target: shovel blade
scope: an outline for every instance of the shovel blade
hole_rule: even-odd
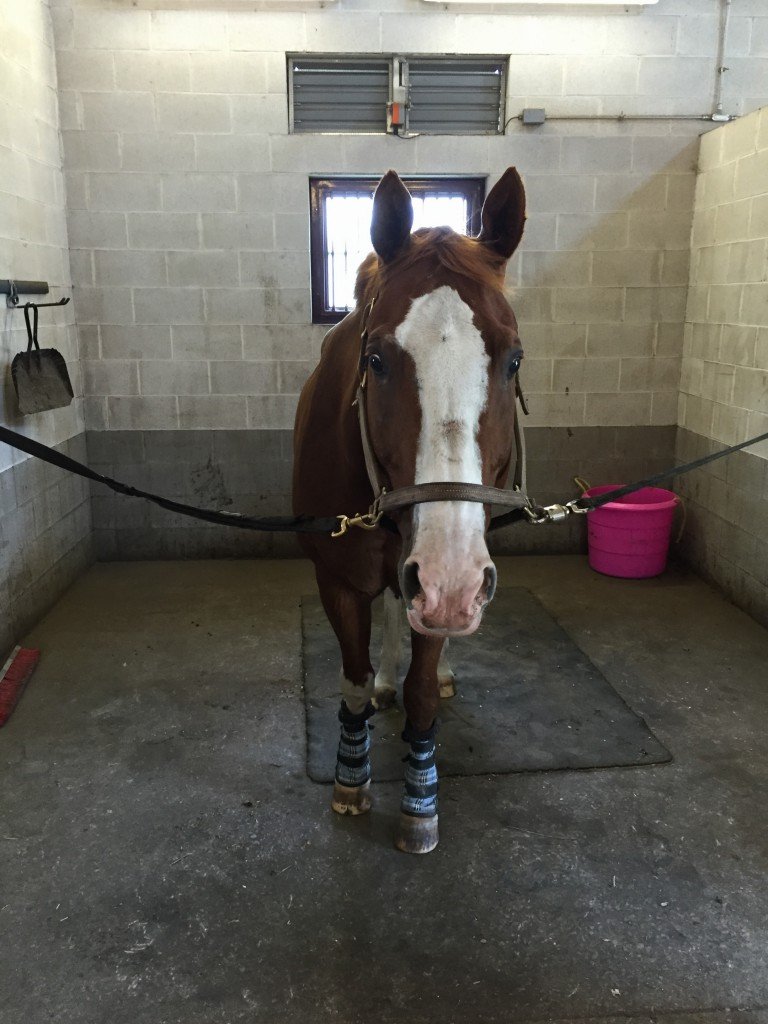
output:
[[[54,349],[43,349],[38,351],[19,353],[13,359],[11,371],[18,402],[19,411],[25,415],[67,406],[72,402],[73,390],[65,361],[60,352]]]

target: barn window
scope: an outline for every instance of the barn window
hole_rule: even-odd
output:
[[[478,56],[420,57],[398,55],[389,57],[289,55],[288,60],[290,130],[295,133],[391,133],[405,137],[417,134],[497,134],[503,132],[507,58]]]
[[[357,268],[371,250],[370,233],[373,198],[378,178],[332,177],[334,178],[310,178],[312,307],[313,323],[338,323],[354,305],[354,286]],[[480,214],[485,192],[485,179],[480,177],[426,178],[403,178],[413,198],[414,229],[446,225],[463,234],[477,235],[480,227]]]

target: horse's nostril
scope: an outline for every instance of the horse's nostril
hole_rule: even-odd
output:
[[[405,563],[402,572],[402,591],[407,607],[411,607],[413,600],[421,591],[421,585],[418,574],[419,570],[419,564],[414,561],[409,561]]]
[[[493,599],[495,592],[497,580],[497,572],[494,565],[489,565],[484,572],[484,580],[485,598],[488,603]]]

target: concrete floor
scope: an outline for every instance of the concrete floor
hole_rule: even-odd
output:
[[[377,784],[372,815],[342,820],[329,811],[330,791],[305,777],[298,597],[313,588],[310,566],[300,561],[99,564],[92,568],[25,640],[43,649],[43,660],[10,724],[0,732],[0,1020],[5,1024],[224,1024],[502,1022],[587,1019],[681,1022],[768,1021],[768,833],[768,633],[693,576],[679,570],[653,581],[617,581],[591,574],[580,556],[499,559],[500,583],[531,588],[675,755],[673,764],[653,767],[444,780],[441,792],[441,846],[427,858],[406,857],[390,845],[401,786]]]

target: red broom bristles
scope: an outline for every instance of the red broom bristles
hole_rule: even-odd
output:
[[[3,668],[0,680],[0,728],[7,722],[14,710],[40,658],[40,650],[16,647]]]

